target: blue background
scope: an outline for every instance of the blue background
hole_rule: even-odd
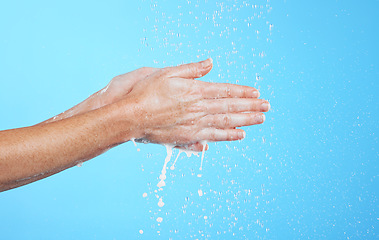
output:
[[[54,116],[78,103],[107,84],[115,76],[143,66],[161,67],[214,58],[214,69],[203,81],[236,83],[258,87],[263,98],[270,100],[272,107],[263,125],[245,128],[248,137],[240,142],[210,144],[210,149],[205,155],[203,177],[198,178],[200,158],[180,156],[175,171],[168,170],[167,186],[160,193],[166,205],[160,209],[154,192],[166,153],[163,146],[138,144],[139,151],[129,142],[83,164],[43,180],[0,194],[0,239],[245,239],[377,239],[379,226],[378,203],[378,97],[378,41],[377,12],[379,1],[279,1],[213,1],[209,0],[163,1],[1,1],[0,6],[0,126],[1,130],[32,125]],[[163,222],[158,224],[156,217],[163,217]],[[205,194],[199,197],[199,188]]]

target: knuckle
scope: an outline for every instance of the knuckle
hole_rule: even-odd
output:
[[[242,97],[246,97],[250,94],[248,94],[248,90],[245,88],[243,89],[242,89],[241,93],[242,91]]]
[[[138,69],[141,74],[146,75],[150,74],[154,69],[155,68],[149,67],[140,67],[142,68]]]
[[[216,135],[214,131],[213,131],[209,133],[209,138],[212,140],[216,140]]]
[[[172,72],[172,68],[171,67],[167,67],[165,68],[164,68],[160,71],[163,73],[164,73],[168,74]]]
[[[148,71],[149,68],[147,67],[142,67],[138,69],[139,71],[144,72]]]
[[[233,112],[234,108],[232,104],[227,104],[227,111],[229,112]]]
[[[198,80],[193,80],[192,83],[192,87],[191,87],[194,97],[195,95],[198,99],[202,99],[202,98],[204,97],[201,97],[206,95],[206,88],[202,86],[201,85]]]
[[[225,86],[224,90],[225,94],[226,97],[230,97],[231,95],[231,90],[229,86]]]
[[[111,81],[111,82],[115,82],[120,81],[122,77],[121,76],[123,75],[119,75],[114,77],[113,77]]]
[[[165,76],[169,76],[172,72],[172,68],[170,67],[165,67],[167,68],[163,68],[159,70],[160,74],[161,75]]]
[[[223,126],[228,127],[229,127],[231,123],[231,119],[229,115],[224,115],[222,118],[222,122]]]
[[[204,112],[205,108],[205,106],[199,102],[196,102],[190,105],[189,106],[187,110],[187,111],[191,113],[195,113]]]

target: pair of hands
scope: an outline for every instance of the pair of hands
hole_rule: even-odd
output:
[[[160,69],[154,68],[142,68],[116,77],[103,89],[96,93],[98,108],[111,104],[116,104],[119,111],[130,112],[130,106],[134,106],[132,110],[134,122],[133,137],[139,141],[166,144],[172,144],[178,147],[200,152],[203,148],[201,141],[227,141],[240,140],[245,137],[245,132],[237,127],[259,124],[263,123],[265,119],[263,112],[267,112],[270,108],[269,102],[258,98],[260,94],[255,88],[233,84],[219,83],[211,83],[195,80],[204,76],[212,70],[212,58],[205,61]],[[127,141],[131,139],[123,139]]]
[[[207,74],[212,68],[212,61],[209,59],[202,62],[160,69],[150,68],[142,68],[126,74],[115,77],[106,87],[72,108],[51,119],[30,127],[0,131],[0,187],[0,191],[11,189],[46,177],[94,157],[114,146],[134,138],[140,141],[172,145],[194,151],[203,151],[203,141],[227,141],[244,139],[245,132],[237,127],[259,124],[264,121],[263,112],[268,111],[270,106],[267,101],[258,99],[259,95],[258,91],[251,87],[220,83],[209,83],[196,80]]]

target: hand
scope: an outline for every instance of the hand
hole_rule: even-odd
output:
[[[36,125],[42,125],[64,119],[95,110],[118,101],[127,95],[132,89],[134,85],[139,81],[145,78],[150,74],[158,70],[159,69],[154,68],[144,67],[125,74],[120,75],[113,78],[106,87],[95,93],[85,100],[77,105],[56,116]]]
[[[159,70],[156,68],[145,67],[114,77],[109,83],[106,87],[99,91],[95,94],[99,105],[97,107],[99,108],[109,104],[115,103],[125,97],[133,88],[136,83],[144,79],[151,74]]]
[[[206,61],[151,71],[144,79],[135,82],[130,91],[122,101],[135,103],[133,111],[136,117],[137,125],[134,137],[142,141],[164,144],[172,144],[179,147],[193,145],[192,150],[202,151],[201,141],[228,141],[239,140],[245,138],[245,132],[237,127],[253,125],[263,123],[265,119],[263,112],[269,111],[270,106],[267,101],[259,99],[259,92],[252,87],[221,83],[210,83],[194,80],[207,74],[212,68],[212,59]]]

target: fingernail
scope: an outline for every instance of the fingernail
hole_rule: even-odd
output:
[[[270,104],[268,102],[264,102],[261,106],[261,110],[264,111],[269,111],[270,107]]]
[[[258,117],[258,121],[262,123],[265,121],[265,116],[266,115],[262,114]]]
[[[238,132],[238,139],[242,140],[243,139],[246,137],[246,132],[242,131],[244,132]]]
[[[200,62],[202,63],[202,67],[205,69],[206,69],[212,66],[213,61],[212,58],[208,58],[207,60]]]
[[[252,92],[252,97],[257,98],[260,96],[259,92],[255,90]]]

